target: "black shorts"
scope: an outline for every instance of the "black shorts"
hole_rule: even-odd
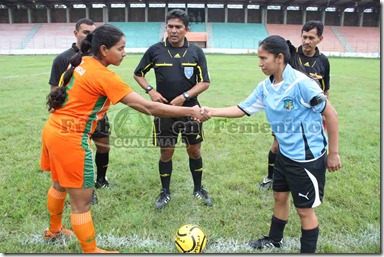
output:
[[[199,123],[193,120],[189,117],[166,118],[154,117],[153,144],[160,147],[168,147],[176,145],[177,143],[179,133],[181,133],[182,141],[183,142],[188,145],[192,145],[197,144],[203,141],[202,123]]]
[[[291,191],[293,199],[294,205],[297,208],[314,208],[320,205],[323,199],[326,176],[326,166],[327,154],[326,152],[319,158],[313,161],[307,162],[296,162],[286,157],[279,152],[276,158],[274,169],[273,190],[277,192],[286,192]]]
[[[98,121],[97,126],[94,132],[91,136],[92,140],[94,138],[102,138],[109,137],[111,133],[110,128],[109,120],[107,115],[106,113],[102,119]]]

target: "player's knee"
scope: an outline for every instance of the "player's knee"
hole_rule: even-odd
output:
[[[274,192],[274,198],[275,204],[277,204],[283,206],[289,204],[289,193],[285,192]]]
[[[301,219],[305,219],[312,218],[316,215],[314,211],[314,209],[310,208],[296,208],[296,210],[300,218]]]
[[[201,156],[200,150],[195,150],[197,151],[188,152],[189,158],[192,159],[199,159]]]
[[[187,147],[187,152],[189,156],[189,158],[194,159],[199,159],[201,156],[200,146],[199,148],[196,144],[195,146],[191,146]]]
[[[174,150],[175,149],[161,149],[161,156],[160,158],[162,162],[167,162],[171,161],[173,156]]]

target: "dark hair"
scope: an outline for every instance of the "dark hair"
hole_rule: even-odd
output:
[[[66,93],[67,86],[71,80],[75,69],[82,61],[82,54],[90,52],[94,56],[100,58],[100,48],[103,44],[108,49],[109,49],[118,43],[124,35],[122,31],[116,27],[108,24],[105,24],[98,27],[91,33],[86,36],[81,42],[80,51],[71,57],[69,61],[71,65],[70,68],[63,73],[63,79],[60,78],[59,87],[49,93],[47,97],[47,103],[49,112],[61,108],[67,96]]]
[[[315,20],[310,20],[305,23],[302,28],[301,33],[303,33],[303,31],[307,32],[315,28],[317,29],[317,34],[318,36],[322,36],[324,28],[324,26],[322,22]]]
[[[189,18],[188,14],[184,11],[180,9],[173,9],[167,13],[166,20],[167,24],[170,19],[180,19],[185,26],[187,28],[189,25]]]
[[[272,54],[276,57],[281,53],[284,57],[284,63],[288,63],[291,57],[290,50],[288,45],[286,41],[283,37],[277,35],[273,35],[266,38],[259,43],[259,47],[261,47],[266,51]]]
[[[81,25],[84,24],[89,25],[91,26],[95,24],[91,19],[85,18],[81,18],[83,19],[80,19],[76,22],[75,27],[76,30],[78,31]]]

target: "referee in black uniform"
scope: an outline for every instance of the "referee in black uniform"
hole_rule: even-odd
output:
[[[145,52],[140,62],[134,72],[134,78],[152,99],[154,101],[177,106],[193,106],[199,104],[197,96],[208,89],[210,83],[205,54],[200,47],[189,43],[185,36],[189,29],[189,17],[183,10],[175,9],[169,12],[166,17],[166,28],[168,35],[164,42],[160,42],[153,45]],[[186,149],[189,156],[189,165],[194,184],[193,196],[201,200],[210,207],[213,203],[207,192],[202,185],[202,180],[203,164],[200,152],[201,144],[203,140],[202,123],[198,123],[194,121],[189,117],[169,118],[163,118],[155,117],[154,122],[153,143],[160,147],[161,156],[159,162],[159,171],[162,188],[159,196],[155,204],[156,208],[163,208],[170,200],[170,183],[172,171],[172,158],[179,134],[181,133],[182,140],[186,145]],[[155,71],[156,83],[156,89],[151,86],[146,80],[145,75],[152,67]]]
[[[301,37],[302,45],[296,48],[288,42],[291,54],[291,58],[289,62],[292,67],[304,73],[318,81],[318,83],[326,96],[329,97],[330,81],[330,64],[328,58],[322,53],[320,51],[317,46],[323,39],[324,26],[322,22],[314,20],[310,20],[303,25],[301,32]],[[276,157],[278,150],[278,143],[275,137],[268,155],[268,175],[265,177],[260,185],[260,190],[271,188],[273,180],[273,170]],[[325,127],[324,115],[323,117],[323,123]]]
[[[71,48],[68,49],[57,56],[52,63],[51,72],[49,82],[52,91],[58,86],[61,76],[68,68],[70,58],[78,52],[82,40],[96,28],[95,22],[87,18],[82,18],[77,21],[75,25],[74,35],[76,38],[76,42],[72,44]],[[106,177],[106,174],[109,162],[109,154],[110,146],[109,142],[110,130],[110,126],[107,115],[107,114],[99,121],[95,130],[91,137],[96,146],[95,160],[97,171],[97,177],[95,183],[95,188],[109,188],[109,183]],[[96,194],[93,192],[92,204],[96,204],[98,201]]]

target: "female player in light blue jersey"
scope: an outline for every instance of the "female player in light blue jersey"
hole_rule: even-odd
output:
[[[289,193],[291,192],[294,204],[301,221],[301,253],[315,253],[319,231],[318,220],[314,208],[320,205],[324,194],[326,168],[330,171],[335,171],[341,168],[340,158],[338,152],[338,120],[336,112],[318,85],[313,79],[294,69],[288,63],[290,56],[289,48],[284,38],[274,35],[266,38],[260,42],[258,51],[259,65],[264,74],[269,75],[264,81],[260,82],[251,95],[237,106],[222,108],[216,108],[204,107],[202,111],[209,117],[227,117],[232,118],[255,114],[263,109],[279,144],[279,150],[275,164],[273,185],[274,197],[274,208],[269,235],[257,240],[251,241],[250,245],[256,249],[282,247],[283,231],[288,220],[289,210]],[[324,132],[321,114],[325,116],[328,135]]]

